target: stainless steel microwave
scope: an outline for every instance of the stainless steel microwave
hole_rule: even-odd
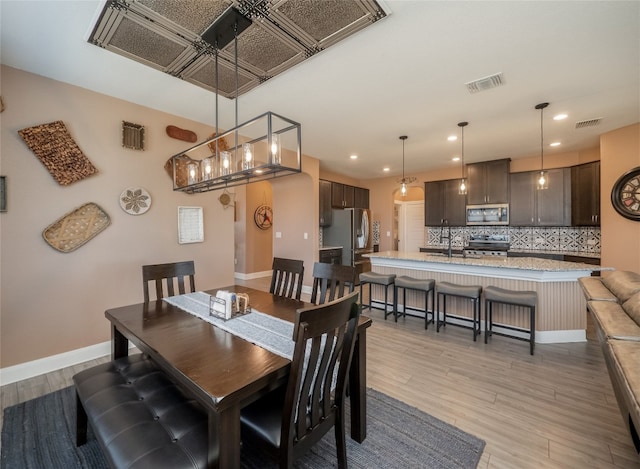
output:
[[[509,225],[509,204],[494,204],[490,205],[466,205],[466,225]]]

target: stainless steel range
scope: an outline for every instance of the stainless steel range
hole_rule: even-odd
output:
[[[510,246],[509,235],[471,235],[468,244],[464,249],[465,255],[488,256],[502,256],[506,257]]]

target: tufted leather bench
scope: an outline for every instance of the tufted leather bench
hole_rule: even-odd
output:
[[[92,429],[112,468],[207,468],[208,448],[208,414],[192,399],[187,396],[149,359],[141,355],[133,355],[87,369],[73,376],[77,395],[77,428],[76,443],[79,447],[87,441],[87,421]]]

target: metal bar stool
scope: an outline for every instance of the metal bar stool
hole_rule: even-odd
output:
[[[412,290],[425,293],[425,306],[424,310],[425,316],[425,329],[428,329],[428,323],[434,321],[435,307],[435,280],[431,279],[417,279],[407,276],[400,276],[395,279],[394,292],[394,318],[397,323],[398,316],[398,290],[403,288],[403,307],[402,316],[406,317],[406,310],[423,311],[417,308],[407,306],[406,299],[406,290]],[[430,295],[431,297],[431,321],[429,321],[429,317],[428,300]]]
[[[384,317],[386,321],[386,317],[393,312],[387,312],[388,298],[388,287],[393,286],[396,276],[395,274],[382,274],[374,272],[359,273],[360,287],[360,302],[362,310],[366,309],[363,304],[363,294],[362,290],[364,284],[369,284],[369,296],[367,308],[370,309],[378,309],[384,311]],[[384,308],[371,305],[372,284],[380,285],[384,286]]]
[[[438,333],[440,329],[440,325],[446,326],[447,315],[446,306],[446,298],[449,296],[471,299],[473,310],[472,326],[474,342],[480,333],[481,309],[480,299],[482,292],[482,286],[464,285],[460,285],[447,282],[439,282],[436,287],[437,306],[436,319],[436,329]],[[440,308],[440,300],[442,296],[443,306],[442,311]],[[443,320],[440,322],[440,312],[443,312]],[[470,320],[466,318],[459,318],[463,320]]]
[[[492,309],[493,303],[499,303],[507,305],[517,306],[529,309],[530,321],[530,326],[528,331],[519,328],[501,324],[500,327],[506,329],[528,332],[529,339],[498,332],[494,332],[497,334],[514,338],[520,340],[528,340],[530,343],[530,354],[534,355],[535,339],[535,312],[537,300],[537,293],[534,291],[514,291],[492,286],[488,286],[485,290],[485,343],[487,343],[488,337],[494,333],[492,329],[493,325]]]

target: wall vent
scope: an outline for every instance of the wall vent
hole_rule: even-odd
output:
[[[587,127],[591,127],[599,125],[602,120],[602,118],[592,118],[594,119],[590,119],[581,121],[575,123],[575,129],[578,129]]]
[[[496,74],[485,77],[480,79],[465,83],[465,85],[470,93],[474,93],[486,90],[500,86],[504,85],[505,81],[502,72]]]

